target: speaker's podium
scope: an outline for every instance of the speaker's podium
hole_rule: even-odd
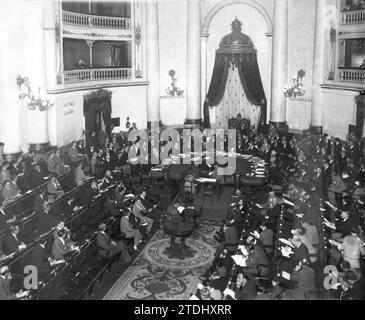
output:
[[[185,240],[187,237],[191,236],[193,232],[197,229],[198,225],[197,220],[199,214],[194,207],[184,207],[180,206],[175,210],[167,211],[163,219],[163,229],[166,234],[170,236],[170,247],[166,248],[165,253],[176,258],[184,259],[184,258],[193,254],[192,249],[186,245]],[[180,238],[180,243],[176,242],[176,238]]]

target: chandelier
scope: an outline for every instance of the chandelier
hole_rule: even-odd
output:
[[[302,82],[305,75],[305,71],[302,69],[298,71],[296,75],[293,75],[293,83],[291,86],[287,85],[284,86],[284,93],[287,98],[294,98],[298,96],[303,96],[305,93],[305,89]]]
[[[176,86],[177,78],[175,78],[175,70],[171,70],[169,71],[169,75],[171,78],[171,82],[170,86],[166,89],[166,93],[174,97],[176,93],[177,96],[181,96],[183,94],[184,90],[182,90]]]
[[[28,77],[24,77],[18,76],[17,79],[17,84],[19,88],[20,91],[19,98],[23,100],[27,103],[27,105],[30,110],[34,110],[38,107],[39,111],[46,111],[50,109],[54,104],[55,103],[52,103],[48,100],[43,92],[39,86],[37,93],[33,94],[31,89],[30,86],[30,82]]]

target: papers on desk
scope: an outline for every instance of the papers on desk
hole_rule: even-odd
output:
[[[294,247],[292,243],[288,240],[284,238],[279,238],[279,241],[283,243],[288,246],[293,247]]]
[[[281,250],[281,252],[284,257],[288,257],[288,259],[293,252],[291,248],[292,247],[287,246],[286,247],[282,247]]]
[[[199,177],[194,180],[201,183],[216,183],[217,179],[209,178],[208,178]]]
[[[190,300],[201,300],[195,295],[191,295],[189,299]]]
[[[284,271],[282,271],[282,277],[287,280],[290,280],[291,276],[290,274]]]
[[[248,256],[248,252],[245,246],[243,245],[239,245],[238,248],[242,253],[244,256]]]
[[[150,169],[152,170],[151,171],[159,172],[163,171],[163,168],[161,167],[154,167]]]
[[[292,207],[294,207],[294,203],[283,197],[284,198],[282,198],[284,203]]]
[[[133,198],[136,196],[133,194],[128,194],[124,196],[127,198]]]
[[[256,204],[256,205],[259,209],[263,209],[263,206],[259,204]]]
[[[185,207],[181,206],[178,206],[177,209],[180,214],[185,210]]]
[[[349,177],[349,175],[345,173],[342,175],[343,180],[344,179],[350,178]]]
[[[8,255],[2,257],[4,258],[0,258],[0,261],[3,261],[8,259],[14,256],[16,253],[15,252]]]
[[[233,255],[232,258],[234,260],[235,264],[242,267],[246,267],[247,266],[246,262],[247,258],[246,258],[242,255]]]
[[[65,261],[64,259],[61,260],[52,260],[51,264],[52,266],[59,265],[66,262]]]
[[[341,243],[334,240],[330,239],[329,242],[331,244],[337,247],[337,246],[341,245]]]

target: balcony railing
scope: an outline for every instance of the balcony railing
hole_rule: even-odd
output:
[[[361,24],[365,23],[365,10],[355,10],[357,11],[352,11],[342,12],[341,15],[341,23],[344,24],[348,25],[351,24]]]
[[[132,72],[130,68],[108,68],[104,69],[91,69],[73,70],[64,72],[64,84],[83,82],[93,81],[108,80],[116,80],[131,79]]]
[[[66,11],[63,11],[62,14],[64,24],[85,27],[101,28],[110,29],[131,29],[131,18],[112,17],[100,16],[83,14]]]
[[[358,83],[364,83],[365,85],[365,70],[347,69],[340,69],[339,72],[339,79],[340,81]]]

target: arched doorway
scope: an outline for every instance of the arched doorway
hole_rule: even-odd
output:
[[[84,106],[85,128],[85,132],[86,144],[89,149],[90,145],[90,140],[91,136],[95,131],[96,137],[106,136],[111,137],[111,114],[112,110],[111,105],[111,98],[113,92],[101,89],[84,96]]]

